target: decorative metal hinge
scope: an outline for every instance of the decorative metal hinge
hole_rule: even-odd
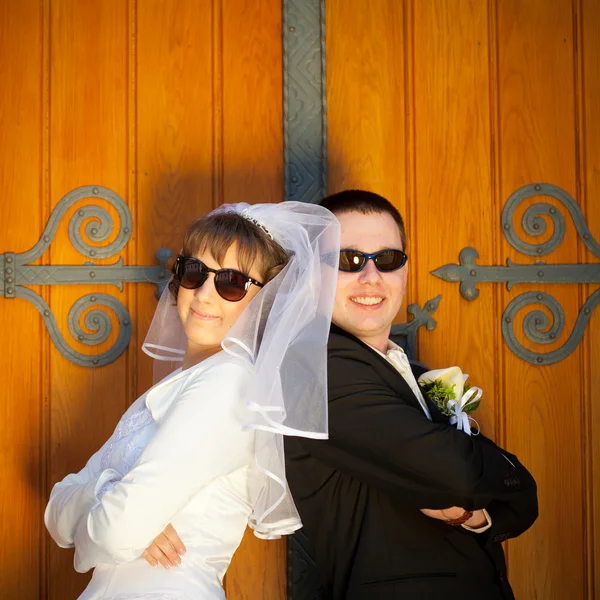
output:
[[[157,298],[169,280],[166,264],[172,253],[169,249],[162,248],[156,254],[158,266],[124,266],[122,257],[109,266],[88,261],[80,265],[32,265],[49,247],[56,233],[59,224],[68,209],[81,200],[92,198],[99,198],[109,203],[117,212],[119,219],[119,231],[110,243],[102,245],[113,234],[113,220],[106,208],[93,204],[84,206],[75,212],[69,222],[69,237],[73,245],[83,256],[95,259],[110,258],[122,250],[129,241],[132,230],[132,218],[127,205],[115,192],[100,186],[84,186],[71,191],[62,198],[53,211],[39,241],[28,251],[18,254],[7,252],[0,255],[0,294],[7,299],[22,298],[31,301],[42,316],[54,344],[65,357],[76,364],[87,367],[96,367],[108,364],[120,356],[128,345],[131,335],[131,319],[125,306],[113,296],[103,293],[90,293],[76,301],[68,314],[68,325],[71,335],[82,344],[95,347],[107,339],[112,329],[111,319],[106,309],[112,310],[116,315],[119,327],[119,334],[113,346],[101,354],[89,355],[74,350],[67,342],[59,330],[54,316],[49,306],[39,294],[24,286],[33,285],[43,285],[84,284],[88,285],[107,284],[114,285],[122,291],[124,282],[149,282],[157,284]],[[84,227],[86,236],[93,244],[86,242],[81,232]],[[82,316],[85,329],[81,325]]]
[[[550,352],[542,353],[527,349],[517,340],[514,328],[515,316],[521,309],[538,303],[550,310],[552,321],[544,311],[536,309],[528,313],[523,320],[523,330],[527,338],[536,344],[549,344],[555,342],[563,332],[565,320],[563,309],[553,297],[543,292],[526,292],[513,299],[505,309],[502,319],[503,336],[510,349],[519,357],[533,364],[553,364],[568,356],[577,346],[582,337],[592,312],[600,302],[600,290],[595,290],[582,307],[570,336],[562,346]],[[460,282],[460,293],[467,300],[473,301],[480,295],[476,285],[484,282],[505,283],[508,290],[521,283],[600,284],[600,264],[548,264],[539,260],[532,264],[517,264],[507,259],[506,266],[487,266],[475,264],[479,254],[474,248],[466,247],[459,254],[460,264],[447,264],[433,271],[433,275],[449,282]],[[536,203],[525,210],[522,219],[522,227],[529,236],[536,237],[545,234],[548,219],[552,221],[554,229],[551,236],[544,243],[530,244],[519,238],[514,229],[512,221],[517,206],[530,197],[544,195],[558,200],[570,213],[580,238],[584,244],[593,255],[600,258],[600,246],[591,235],[579,206],[567,192],[553,185],[545,184],[531,184],[517,190],[506,202],[502,215],[503,232],[509,244],[523,254],[540,257],[556,249],[564,239],[565,223],[563,216],[555,205],[544,202]]]
[[[429,332],[436,328],[437,323],[431,315],[436,311],[439,305],[442,296],[441,294],[426,302],[422,308],[417,304],[412,304],[408,306],[407,310],[414,317],[406,323],[392,326],[391,337],[394,342],[403,347],[409,358],[413,359],[416,357],[417,343],[417,336],[418,330],[424,325]]]

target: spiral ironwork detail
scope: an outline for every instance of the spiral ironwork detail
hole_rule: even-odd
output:
[[[538,365],[548,365],[558,362],[566,357],[576,348],[584,334],[586,326],[594,309],[600,302],[600,290],[596,290],[588,299],[579,313],[572,331],[567,341],[558,348],[550,352],[542,353],[531,350],[525,347],[518,341],[515,331],[515,318],[518,312],[529,306],[540,304],[550,310],[550,319],[547,313],[539,309],[535,309],[527,313],[523,321],[523,332],[528,339],[537,344],[549,344],[554,342],[562,335],[565,321],[564,312],[560,304],[551,295],[541,292],[528,292],[520,295],[511,301],[505,310],[502,319],[502,329],[504,338],[508,346],[516,355],[530,363]]]
[[[123,250],[130,238],[132,230],[131,214],[123,199],[114,192],[101,186],[82,186],[66,194],[55,207],[38,242],[28,251],[18,254],[11,252],[0,253],[0,295],[7,299],[21,298],[32,302],[42,316],[53,343],[64,356],[76,364],[87,367],[104,366],[119,357],[128,345],[131,334],[131,320],[126,308],[117,298],[104,293],[88,294],[75,302],[68,315],[68,328],[73,338],[82,344],[92,347],[102,344],[109,338],[113,325],[111,312],[116,316],[119,332],[113,345],[102,353],[89,356],[72,348],[61,333],[50,308],[40,295],[25,286],[30,285],[112,284],[122,291],[124,282],[143,282],[156,284],[158,297],[170,279],[166,264],[173,252],[163,247],[156,252],[157,266],[125,266],[121,257],[113,264],[98,264],[87,260],[79,265],[40,265],[31,263],[43,255],[52,242],[62,218],[77,203],[90,198],[103,199],[118,216],[118,229],[114,235],[114,218],[106,207],[93,203],[79,207],[69,219],[68,229],[71,243],[85,257],[95,259],[108,258]]]
[[[67,359],[76,364],[85,367],[101,367],[112,362],[123,353],[129,342],[131,335],[131,320],[127,309],[119,300],[107,294],[88,294],[76,301],[69,312],[68,318],[69,330],[74,339],[83,344],[94,346],[106,341],[113,328],[109,314],[102,308],[111,310],[116,314],[119,325],[119,333],[117,339],[111,347],[100,354],[89,355],[76,351],[66,340],[60,331],[55,318],[47,303],[40,295],[26,287],[19,287],[16,292],[16,296],[30,301],[40,313],[55,346]],[[91,306],[98,307],[83,315],[84,311]],[[87,331],[82,328],[80,322],[82,318]]]
[[[546,233],[548,219],[553,223],[553,230],[549,239],[539,244],[532,244],[524,241],[517,234],[512,223],[515,211],[520,204],[529,198],[540,195],[551,197],[558,201],[565,207],[572,218],[579,236],[588,249],[596,256],[600,258],[600,246],[590,233],[581,210],[574,199],[564,190],[556,186],[548,184],[530,184],[519,189],[510,196],[505,205],[502,214],[502,226],[504,234],[509,244],[522,253],[531,256],[543,256],[555,250],[563,241],[565,230],[565,219],[555,205],[544,202],[536,203],[525,210],[522,219],[522,226],[525,232],[532,237],[539,237]]]
[[[581,241],[591,253],[600,258],[600,246],[590,232],[581,210],[573,198],[565,190],[549,184],[532,184],[520,188],[509,197],[502,212],[503,233],[512,247],[529,256],[541,257],[553,251],[562,243],[565,233],[565,219],[558,206],[545,202],[539,202],[530,206],[524,211],[521,224],[525,233],[532,237],[545,236],[549,223],[553,228],[549,237],[538,244],[529,243],[520,238],[514,230],[512,222],[517,207],[527,199],[539,195],[554,198],[565,208],[571,217]],[[460,294],[467,300],[472,301],[479,297],[478,283],[505,283],[508,291],[515,285],[524,283],[583,284],[600,284],[600,263],[568,264],[547,264],[539,259],[533,264],[518,264],[507,258],[506,265],[480,265],[476,263],[479,255],[475,248],[467,247],[461,250],[458,264],[446,264],[432,271],[433,275],[446,281],[460,283]],[[579,313],[574,328],[567,341],[559,348],[547,353],[541,353],[528,350],[518,341],[514,331],[514,315],[529,304],[543,304],[550,314],[537,308],[527,314],[523,321],[523,332],[530,341],[542,345],[556,342],[564,332],[564,310],[553,297],[541,292],[529,292],[522,294],[511,301],[504,312],[502,324],[504,339],[511,350],[522,359],[537,365],[554,363],[569,355],[580,342],[592,311],[598,303],[599,294],[597,290],[592,294]]]

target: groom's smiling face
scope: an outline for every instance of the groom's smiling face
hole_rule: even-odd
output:
[[[392,322],[399,311],[404,298],[407,278],[407,265],[396,271],[383,273],[378,270],[373,260],[369,260],[360,272],[339,272],[333,315],[333,322],[341,328],[381,351],[385,352]],[[395,249],[404,250],[399,229],[392,216],[387,213],[376,213],[366,214],[352,211],[336,214],[341,226],[341,248],[357,250],[366,253],[374,253],[387,249]]]

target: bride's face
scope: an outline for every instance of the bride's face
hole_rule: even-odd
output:
[[[221,342],[244,310],[261,289],[255,285],[250,285],[246,294],[242,300],[235,302],[225,300],[217,292],[214,281],[215,273],[209,273],[205,282],[197,289],[179,288],[177,298],[177,310],[187,338],[187,355],[199,355],[220,350]],[[237,247],[234,243],[228,250],[221,264],[217,263],[208,250],[194,256],[212,270],[231,269],[242,271],[238,262],[238,254]],[[256,260],[249,272],[245,274],[262,283],[262,276]]]

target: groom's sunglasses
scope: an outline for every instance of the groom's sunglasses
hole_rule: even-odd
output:
[[[263,288],[263,284],[243,273],[233,269],[225,269],[215,270],[208,267],[202,262],[194,257],[184,256],[178,256],[175,261],[173,269],[174,275],[181,286],[186,289],[198,289],[205,283],[208,277],[209,273],[214,273],[214,282],[215,288],[220,297],[231,302],[237,302],[243,299],[247,293],[252,284]]]
[[[373,260],[377,269],[381,272],[391,272],[400,269],[406,264],[408,257],[403,251],[395,249],[386,249],[373,254],[366,253],[356,250],[346,249],[340,251],[339,270],[345,272],[360,272],[369,260]]]

